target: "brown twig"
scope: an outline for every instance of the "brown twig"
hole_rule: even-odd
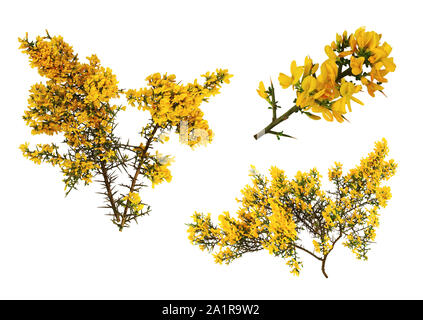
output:
[[[120,220],[120,215],[116,207],[115,200],[114,201],[112,190],[107,171],[104,161],[101,161],[100,164],[101,168],[101,172],[103,176],[104,184],[106,188],[107,194],[111,207],[113,211],[114,216],[117,222],[121,221]]]
[[[137,179],[139,175],[146,156],[149,148],[159,127],[160,126],[156,124],[153,129],[150,136],[147,140],[146,144],[139,159],[139,162],[135,173],[132,179],[131,185],[129,189],[129,193],[133,192],[135,187],[137,183]],[[122,221],[120,225],[120,230],[121,232],[123,228],[126,221],[127,212],[129,207],[129,200],[127,200],[122,216]]]

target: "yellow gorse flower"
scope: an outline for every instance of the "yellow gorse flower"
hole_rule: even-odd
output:
[[[336,101],[335,102],[332,107],[332,110],[337,112],[341,114],[345,114],[347,112],[346,109],[346,105],[348,106],[348,110],[351,112],[352,111],[351,106],[351,100],[362,105],[364,105],[365,104],[356,98],[352,96],[361,90],[361,86],[359,85],[354,85],[353,83],[344,81],[342,84],[340,89],[340,93],[342,97]]]
[[[386,139],[375,143],[374,151],[361,160],[360,164],[344,174],[341,163],[336,163],[328,172],[328,179],[336,186],[329,193],[321,189],[321,176],[315,168],[307,172],[298,172],[293,179],[288,179],[283,170],[274,166],[269,169],[270,178],[259,174],[253,166],[251,171],[252,183],[241,190],[242,197],[239,201],[240,207],[237,213],[237,217],[233,217],[227,212],[219,216],[217,226],[213,223],[210,214],[195,213],[188,229],[189,238],[192,243],[213,254],[217,263],[229,263],[247,253],[265,250],[272,255],[286,259],[292,273],[298,275],[302,265],[299,254],[301,252],[310,254],[322,264],[322,272],[327,277],[325,269],[326,260],[338,241],[344,239],[344,244],[360,259],[366,260],[370,244],[374,241],[379,223],[379,209],[386,206],[391,196],[389,187],[382,184],[395,174],[397,164],[392,160],[385,160],[388,150]],[[346,95],[351,91],[350,85],[345,85]]]
[[[287,88],[292,85],[293,86],[298,82],[303,74],[305,68],[301,66],[297,66],[295,59],[291,64],[291,77],[288,76],[282,73],[279,74],[279,78],[278,79],[280,84],[284,89]]]
[[[356,42],[359,48],[362,48],[371,50],[376,48],[379,44],[380,39],[382,35],[377,33],[373,31],[367,32],[364,27],[360,27],[360,28],[356,30],[353,36],[355,38],[354,42]]]
[[[366,86],[369,94],[370,95],[373,97],[375,97],[375,92],[377,91],[381,91],[385,88],[373,82],[368,80],[367,78],[363,77],[361,79],[361,83]]]
[[[312,74],[316,73],[317,69],[318,71],[319,64],[313,64],[313,63],[312,59],[308,56],[305,57],[304,66],[304,72],[303,76],[305,77]]]
[[[172,178],[169,168],[173,158],[163,156],[149,152],[154,143],[169,140],[164,133],[173,130],[181,136],[184,132],[189,136],[183,141],[192,147],[210,142],[213,136],[200,105],[211,97],[219,93],[223,83],[229,83],[231,76],[225,68],[203,74],[203,83],[195,80],[187,85],[175,80],[177,76],[157,73],[147,76],[147,87],[138,90],[130,89],[126,91],[119,89],[116,77],[110,69],[102,66],[98,57],[94,55],[87,57],[87,62],[82,62],[69,44],[60,36],[51,37],[48,33],[45,37],[38,36],[34,41],[28,40],[28,34],[19,41],[21,50],[29,56],[31,66],[37,68],[39,74],[48,79],[43,83],[38,83],[31,86],[28,107],[23,117],[33,134],[62,135],[64,140],[59,144],[38,144],[32,151],[27,143],[20,146],[23,155],[37,164],[44,162],[59,166],[64,176],[65,189],[68,193],[80,183],[90,184],[95,176],[102,184],[107,209],[111,211],[112,220],[121,230],[138,217],[149,213],[150,209],[143,204],[139,195],[140,189],[146,186],[145,179],[149,180],[153,187],[164,181],[170,182]],[[150,119],[140,131],[143,142],[136,145],[123,141],[116,134],[116,119],[119,112],[126,110],[126,106],[112,103],[114,98],[118,98],[125,92],[129,104],[149,112]],[[129,183],[116,184],[116,169],[128,175]]]
[[[142,210],[144,207],[144,205],[141,201],[140,195],[138,193],[130,192],[128,195],[122,198],[122,201],[129,201],[130,205],[134,211],[137,215],[140,215]]]
[[[130,105],[150,112],[154,123],[162,127],[169,125],[177,127],[177,132],[181,134],[181,130],[180,125],[182,121],[186,121],[188,127],[192,130],[201,130],[207,133],[208,138],[207,141],[211,142],[213,136],[213,132],[209,127],[208,123],[203,117],[203,112],[198,108],[203,101],[208,101],[209,97],[218,94],[222,83],[227,83],[232,76],[228,74],[228,70],[218,69],[216,72],[203,74],[205,81],[204,85],[199,84],[197,80],[184,86],[175,80],[177,76],[157,73],[147,77],[148,87],[137,90],[131,89],[126,91],[127,98]],[[186,139],[186,143],[191,146],[201,143],[203,140]]]
[[[303,66],[298,66],[294,60],[291,64],[291,77],[281,72],[278,77],[282,89],[292,86],[296,93],[293,107],[280,116],[276,118],[276,110],[280,108],[276,101],[270,101],[273,111],[272,123],[264,129],[264,133],[279,134],[271,128],[288,119],[291,114],[298,112],[305,114],[310,118],[316,120],[321,116],[328,121],[335,119],[339,122],[344,122],[346,111],[351,111],[350,100],[362,105],[363,103],[355,97],[360,91],[360,83],[367,87],[367,92],[374,98],[375,92],[384,90],[381,84],[387,82],[386,74],[395,71],[396,67],[393,58],[389,56],[392,50],[391,46],[385,42],[381,44],[381,35],[373,31],[366,31],[363,26],[351,34],[345,32],[336,35],[336,40],[323,48],[328,58],[320,64],[314,64],[311,58],[306,55]],[[263,136],[262,131],[254,137]]]
[[[333,50],[332,46],[326,45],[324,49],[327,56],[328,56],[329,60],[331,60],[335,61],[337,57],[337,56]]]
[[[352,55],[350,64],[352,71],[351,71],[353,75],[357,75],[362,73],[362,69],[365,58],[363,57],[356,58],[353,56]]]
[[[257,94],[258,92],[259,96],[265,99],[269,98],[268,97],[267,93],[265,92],[266,90],[263,82],[261,81],[260,80],[259,87],[257,90]]]

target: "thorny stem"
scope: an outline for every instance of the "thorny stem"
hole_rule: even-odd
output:
[[[116,207],[114,198],[113,197],[112,191],[109,179],[107,174],[107,170],[103,161],[101,161],[101,170],[103,177],[107,193],[107,196],[108,198],[116,220],[118,223],[120,220],[120,218],[119,213]]]
[[[292,107],[285,113],[281,116],[277,118],[276,117],[276,108],[274,95],[274,91],[273,90],[272,103],[272,122],[266,127],[261,131],[254,135],[254,137],[256,140],[268,133],[271,133],[271,129],[273,128],[280,123],[286,120],[294,113],[298,112],[301,109],[297,106]],[[338,74],[335,82],[339,82],[344,77],[352,75],[352,71],[351,67],[350,67],[344,71],[342,71],[342,65],[340,65],[338,69]]]
[[[256,140],[258,139],[267,133],[269,133],[271,130],[273,128],[280,123],[286,120],[294,113],[298,112],[301,109],[296,105],[292,107],[289,110],[279,117],[274,120],[266,127],[261,131],[258,133],[254,135],[254,137]]]
[[[133,192],[135,187],[137,183],[137,179],[139,175],[146,156],[149,148],[159,127],[160,126],[156,124],[153,129],[150,136],[147,141],[140,158],[139,161],[136,171],[132,179],[131,186],[130,185],[129,193]],[[129,206],[129,200],[127,200],[124,211],[122,215],[122,221],[120,225],[120,230],[121,232],[126,221],[126,217]]]

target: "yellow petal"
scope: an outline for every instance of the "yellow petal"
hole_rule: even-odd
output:
[[[304,67],[297,67],[295,61],[293,61],[291,65],[292,80],[292,84],[295,85],[299,80],[303,74],[304,70]]]
[[[282,73],[280,73],[278,78],[279,82],[282,87],[282,88],[286,89],[287,88],[291,85],[292,81],[291,77],[288,76]]]
[[[335,53],[332,48],[328,45],[326,45],[324,49],[325,51],[325,52],[329,58],[329,59],[334,60],[336,60],[337,57]]]
[[[354,51],[356,50],[356,46],[357,42],[355,36],[353,35],[351,35],[349,40],[349,44],[352,50]]]
[[[315,90],[317,84],[317,80],[313,77],[312,76],[308,76],[306,77],[305,77],[302,83],[302,87],[305,92],[308,93],[313,91],[314,90]]]
[[[384,42],[382,46],[381,47],[385,52],[386,53],[386,57],[389,56],[390,52],[391,54],[392,48],[388,43]]]
[[[319,67],[319,64],[318,63],[316,64],[312,67],[311,74],[312,74],[316,73]]]
[[[357,93],[361,91],[362,90],[362,86],[360,85],[355,85],[354,88],[354,93]]]
[[[309,56],[308,56],[305,57],[304,66],[304,75],[306,76],[310,74],[313,65],[312,60]]]
[[[332,105],[332,110],[341,114],[345,114],[346,113],[345,102],[345,98],[341,98],[341,99],[335,101]]]
[[[315,94],[313,96],[314,99],[318,99],[324,94],[326,90],[324,89],[323,89],[319,91]]]
[[[321,113],[324,108],[318,105],[319,104],[314,104],[311,109],[311,111],[317,113]]]
[[[325,109],[324,111],[323,109],[322,115],[324,119],[330,122],[334,121],[333,120],[333,115],[330,110]]]
[[[310,118],[314,120],[319,120],[322,118],[316,115],[307,113],[306,115]]]
[[[391,72],[395,71],[396,67],[395,62],[394,64],[393,59],[392,57],[390,58],[382,58],[381,60],[387,71]]]
[[[341,52],[337,55],[340,57],[345,57],[353,53],[353,51],[351,50],[347,51]]]
[[[300,107],[304,107],[306,105],[304,105],[306,98],[306,96],[304,92],[302,93],[297,93],[297,96],[296,105]]]
[[[365,58],[363,57],[355,58],[353,55],[351,58],[350,65],[352,69],[352,73],[355,75],[357,75],[361,73],[362,72],[362,68]]]
[[[372,56],[369,57],[369,62],[373,64],[378,61],[382,58],[387,56],[386,53],[382,47],[377,47],[372,50]]]
[[[324,83],[325,82],[328,80],[333,83],[333,81],[334,83],[338,73],[338,68],[334,60],[329,59],[325,61],[324,61],[321,67],[321,75],[320,75]]]
[[[344,120],[341,114],[337,112],[332,110],[332,113],[334,117],[337,121],[337,122],[342,123]]]
[[[257,90],[258,93],[260,97],[265,98],[263,99],[267,99],[267,95],[265,91],[264,83],[261,81],[260,80],[259,87]]]
[[[354,35],[356,38],[365,32],[365,27],[363,26],[359,28],[355,31]]]
[[[367,78],[363,77],[360,77],[362,78],[360,79],[362,83],[362,84],[366,85],[370,82],[369,81]]]
[[[364,105],[364,103],[358,99],[354,97],[351,97],[351,101],[352,100],[357,103],[361,105]]]
[[[290,71],[291,69],[291,74],[294,75],[296,71],[297,67],[296,62],[295,60],[291,62]]]
[[[346,39],[348,34],[346,30],[344,30],[342,37],[343,35],[343,39]]]
[[[346,99],[346,102],[348,106],[348,109],[351,113],[352,111],[351,107],[351,103],[350,100],[352,99]]]

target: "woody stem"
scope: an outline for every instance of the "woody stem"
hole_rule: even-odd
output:
[[[137,179],[140,173],[143,164],[147,154],[147,152],[150,146],[159,127],[160,126],[156,124],[153,129],[148,139],[140,157],[138,165],[136,169],[136,171],[132,179],[131,185],[129,191],[130,194],[134,191],[137,181]],[[122,215],[122,220],[120,232],[122,229],[126,220],[126,217],[129,206],[129,200],[127,200],[124,211]]]
[[[337,77],[336,82],[338,82],[343,78],[346,76],[348,76],[352,75],[352,71],[351,67],[350,67],[344,71],[342,73],[342,66],[339,67],[339,72]]]
[[[256,134],[255,133],[254,137],[256,140],[258,139],[267,133],[269,133],[271,130],[273,128],[280,123],[286,120],[294,113],[298,112],[301,109],[297,106],[294,106],[289,109],[289,110],[279,117],[274,120],[267,126],[262,130]]]
[[[101,161],[100,163],[101,167],[101,171],[103,176],[104,184],[106,188],[107,196],[109,200],[114,215],[117,222],[121,221],[120,220],[119,212],[118,211],[115,204],[115,200],[114,200],[111,186],[105,165],[104,161]]]
[[[323,275],[326,277],[324,278],[328,278],[328,276],[325,270],[325,265],[327,257],[327,255],[325,255],[322,261],[322,266],[321,268]]]
[[[312,252],[298,245],[294,245],[296,244],[292,245],[296,248],[297,248],[307,253],[315,258],[320,261],[324,261],[322,260],[324,259],[316,255]]]
[[[273,113],[272,122],[266,127],[262,130],[253,136],[256,140],[258,139],[267,133],[269,133],[273,127],[274,127],[283,121],[287,120],[291,114],[292,114],[299,111],[301,109],[297,106],[292,107],[285,113],[281,116],[277,118],[276,117],[276,106],[272,104]],[[338,74],[335,82],[339,82],[344,77],[352,75],[352,71],[351,67],[343,71],[342,70],[342,64],[338,69]],[[273,100],[272,102],[274,102],[274,95],[273,98],[272,96]]]

